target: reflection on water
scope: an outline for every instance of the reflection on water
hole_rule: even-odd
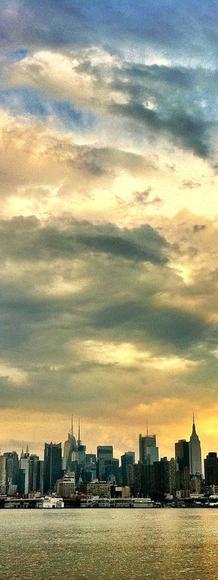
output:
[[[0,519],[1,539],[0,546],[0,578],[13,580],[38,579],[44,580],[57,579],[108,579],[126,580],[130,579],[169,580],[183,579],[188,580],[218,580],[218,510],[146,510],[66,510],[54,511],[0,510]]]

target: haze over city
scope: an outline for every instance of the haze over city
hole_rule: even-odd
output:
[[[45,441],[65,441],[71,412],[82,419],[82,438],[93,452],[98,444],[114,444],[116,457],[128,449],[137,450],[139,433],[145,433],[147,420],[150,433],[156,433],[162,456],[172,457],[174,441],[189,437],[194,410],[204,454],[218,450],[217,347],[217,60],[217,5],[215,1],[166,1],[64,0],[13,0],[1,4],[1,39],[0,146],[1,199],[0,245],[1,261],[0,299],[1,319],[0,388],[0,450],[20,449],[28,444],[33,452],[40,453]]]

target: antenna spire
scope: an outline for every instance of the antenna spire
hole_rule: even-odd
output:
[[[195,420],[195,416],[193,411],[193,421],[192,430],[192,434],[196,434]]]
[[[72,413],[71,418],[71,436],[75,435],[74,434],[74,418]]]
[[[82,443],[81,442],[81,426],[80,417],[78,420],[78,444]]]

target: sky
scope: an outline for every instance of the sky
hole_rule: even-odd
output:
[[[217,345],[217,173],[218,6],[216,0],[74,0],[1,0],[0,103],[0,251],[1,267],[0,290],[0,450],[19,449],[28,443],[31,451],[42,453],[44,441],[64,441],[69,428],[71,414],[81,418],[83,439],[91,453],[98,444],[113,444],[116,456],[128,449],[138,450],[138,433],[145,433],[147,421],[151,433],[156,433],[161,455],[173,456],[175,440],[190,436],[193,410],[204,453],[218,450]]]

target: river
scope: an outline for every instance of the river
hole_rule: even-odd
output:
[[[25,580],[106,579],[127,580],[132,579],[165,580],[218,580],[218,510],[198,509],[150,509],[145,510],[105,509],[85,510],[0,510],[0,579],[5,580]]]

